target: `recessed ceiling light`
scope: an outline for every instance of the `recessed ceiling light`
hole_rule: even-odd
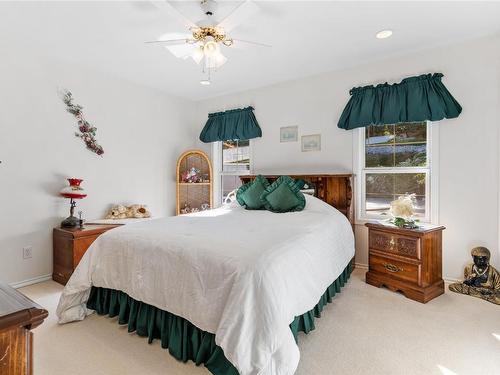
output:
[[[200,83],[201,85],[205,85],[206,86],[211,84],[211,81],[209,80],[201,80]]]
[[[393,33],[393,31],[389,29],[384,30],[380,31],[376,34],[376,38],[379,39],[385,39],[391,37]]]

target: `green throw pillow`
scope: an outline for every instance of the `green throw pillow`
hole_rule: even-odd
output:
[[[260,198],[265,208],[270,211],[280,213],[296,211],[302,211],[304,208],[306,203],[304,195],[300,191],[300,187],[290,176],[281,176],[266,189]]]
[[[260,199],[260,197],[265,190],[269,185],[269,183],[265,177],[258,175],[253,181],[248,183],[244,185],[239,188],[236,194],[236,198],[239,204],[247,209],[251,210],[255,210],[264,209],[264,205]]]

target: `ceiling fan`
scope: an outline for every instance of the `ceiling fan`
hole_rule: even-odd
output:
[[[224,48],[230,48],[246,44],[254,45],[264,47],[272,47],[268,44],[262,43],[230,37],[228,33],[247,19],[259,11],[259,7],[251,0],[245,0],[233,11],[229,15],[219,22],[215,19],[215,14],[218,5],[215,0],[201,0],[200,5],[205,18],[200,21],[195,23],[187,18],[167,1],[162,1],[155,4],[156,6],[165,10],[171,15],[177,18],[188,30],[190,34],[172,33],[163,35],[159,40],[148,41],[144,43],[156,43],[165,44],[165,46],[175,57],[186,59],[190,57],[198,64],[202,63],[202,71],[207,77],[199,82],[208,86],[211,82],[211,73],[227,62],[227,58],[223,54],[221,50]]]

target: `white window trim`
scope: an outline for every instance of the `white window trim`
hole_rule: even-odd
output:
[[[212,164],[214,176],[213,181],[213,197],[214,207],[218,207],[221,205],[222,193],[222,184],[221,177],[224,175],[238,176],[241,175],[249,175],[253,174],[254,167],[253,146],[253,141],[251,138],[249,141],[250,165],[250,169],[245,173],[231,173],[222,171],[222,141],[214,142],[213,141],[211,150],[212,154]]]
[[[439,122],[427,122],[428,141],[427,144],[427,157],[429,168],[425,168],[429,172],[428,182],[426,186],[426,198],[430,196],[430,199],[426,199],[426,212],[428,212],[428,217],[422,221],[434,224],[439,224],[439,208],[438,204],[439,192]],[[363,216],[363,209],[365,189],[364,178],[365,171],[364,168],[364,159],[365,155],[364,146],[364,140],[365,128],[358,128],[353,131],[353,164],[355,176],[355,205],[356,209],[355,220],[356,224],[363,225],[367,222],[383,218],[383,215],[379,218],[375,217],[367,217]],[[423,170],[415,166],[414,168],[401,168],[401,172],[417,172]],[[383,173],[388,168],[372,168],[369,173]]]

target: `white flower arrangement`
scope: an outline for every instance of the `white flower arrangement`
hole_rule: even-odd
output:
[[[396,226],[413,228],[417,226],[414,219],[413,220],[414,210],[415,194],[406,194],[399,197],[395,200],[390,203],[390,212],[393,217],[392,223],[396,225]]]
[[[404,196],[400,196],[395,200],[390,203],[391,210],[391,214],[395,217],[399,217],[407,219],[412,217],[414,213],[413,203],[415,199],[415,194],[405,194]]]

